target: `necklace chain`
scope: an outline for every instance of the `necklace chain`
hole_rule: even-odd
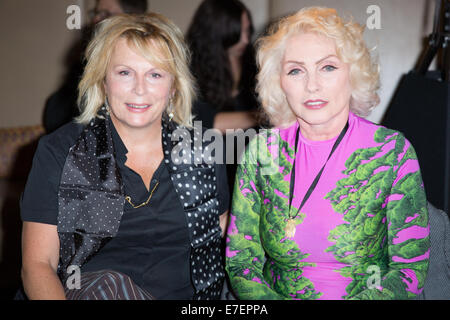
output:
[[[288,238],[292,238],[295,236],[296,228],[296,224],[295,220],[299,213],[302,208],[316,187],[324,169],[328,161],[340,143],[348,129],[349,124],[347,120],[346,126],[342,130],[333,147],[328,157],[323,166],[315,178],[304,197],[295,215],[291,217],[291,209],[293,197],[295,182],[295,170],[297,154],[297,150],[300,130],[300,125],[298,128],[296,134],[295,144],[294,159],[292,167],[291,177],[290,181],[289,204],[289,210],[287,214],[287,222],[285,228],[285,233]]]
[[[297,154],[296,156],[298,145],[299,136],[300,130],[300,125],[298,128],[296,134],[295,145],[294,158],[290,182],[289,203],[288,219],[295,219],[298,215],[300,211],[316,187],[324,169],[326,165],[344,137],[347,131],[349,126],[348,120],[346,124],[340,133],[332,148],[328,157],[323,166],[316,176],[314,180],[310,186],[301,203],[299,208],[297,210],[295,216],[291,217],[290,213],[292,204],[295,182],[295,169]]]
[[[152,197],[154,192],[159,184],[159,182],[156,182],[156,183],[152,190],[151,191],[149,196],[147,200],[139,205],[134,205],[131,200],[131,198],[130,196],[126,196],[125,199],[134,209],[137,209],[146,205],[149,203]]]

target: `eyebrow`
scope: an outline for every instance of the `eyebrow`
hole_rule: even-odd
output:
[[[128,68],[134,70],[136,69],[132,67],[131,66],[119,63],[120,64],[115,65],[112,65],[112,68],[116,69],[119,68]],[[159,67],[153,66],[155,67],[153,67],[146,71],[146,72],[151,71],[157,70],[160,71],[165,71],[165,70]]]
[[[323,58],[322,58],[315,63],[316,65],[321,63],[323,61],[329,58],[334,57],[339,59],[336,55],[332,54],[331,54],[327,56]],[[293,60],[289,60],[285,62],[285,64],[289,63],[293,63],[301,65],[303,65],[306,63],[299,61]]]

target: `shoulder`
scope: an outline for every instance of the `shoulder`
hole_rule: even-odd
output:
[[[50,134],[43,136],[39,141],[38,147],[34,156],[32,167],[28,177],[26,185],[24,189],[21,201],[21,216],[24,221],[30,221],[57,225],[58,203],[58,191],[61,175],[69,149],[76,141],[82,130],[83,126],[75,123],[69,123]]]
[[[83,125],[73,122],[64,125],[55,131],[40,138],[38,147],[36,153],[37,156],[49,157],[53,156],[57,162],[64,161],[71,146],[75,144],[82,131],[84,127]]]
[[[250,141],[246,146],[239,159],[239,168],[254,180],[258,176],[263,176],[276,174],[281,169],[289,169],[290,165],[287,159],[293,157],[293,151],[279,128],[272,129],[261,129]]]
[[[381,160],[386,164],[391,164],[394,168],[408,166],[417,170],[419,169],[418,158],[415,150],[412,144],[402,132],[380,125],[358,117],[358,119],[351,136],[352,146],[357,146],[355,153],[351,156],[353,160],[355,157],[372,155],[372,160],[380,162]]]
[[[84,128],[84,125],[74,122],[69,122],[51,133],[43,136],[43,140],[50,142],[61,144],[69,144],[77,139],[81,133]]]
[[[284,150],[288,152],[291,149],[290,142],[294,138],[295,134],[294,126],[286,128],[270,128],[260,129],[258,133],[252,136],[245,151],[249,156],[260,157],[266,154],[268,155],[277,156],[279,151]]]
[[[372,141],[379,145],[384,145],[392,141],[400,142],[400,143],[408,146],[412,145],[410,143],[403,133],[399,131],[394,129],[388,128],[382,125],[374,123],[368,120],[355,115],[351,115],[353,118],[353,138],[363,139],[367,141]]]

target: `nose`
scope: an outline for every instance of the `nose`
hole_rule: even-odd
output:
[[[138,95],[144,95],[146,91],[145,80],[143,76],[137,76],[135,79],[134,92]]]
[[[316,92],[320,90],[320,85],[318,77],[319,76],[314,73],[309,73],[307,77],[305,87],[306,85],[306,90],[311,93],[312,93]]]

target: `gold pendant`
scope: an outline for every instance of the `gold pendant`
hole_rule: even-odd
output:
[[[285,231],[286,237],[291,238],[293,238],[295,236],[296,228],[296,223],[294,219],[288,219],[285,229]]]

